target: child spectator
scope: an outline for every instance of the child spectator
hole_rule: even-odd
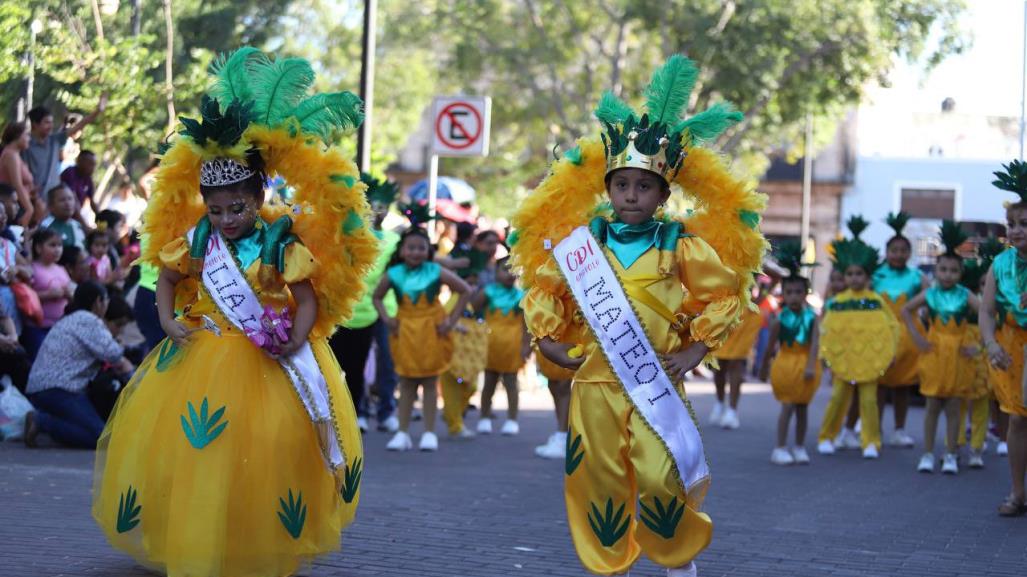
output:
[[[109,303],[106,288],[92,281],[81,284],[76,290],[67,315],[58,322],[45,340],[30,374],[27,388],[28,398],[37,409],[26,416],[24,441],[29,448],[35,446],[38,433],[45,432],[59,443],[80,448],[94,448],[105,423],[91,403],[86,393],[88,385],[96,376],[104,363],[115,364],[120,372],[131,372],[132,366],[123,356],[123,348],[115,339],[109,327],[104,322]]]
[[[62,316],[68,300],[73,294],[70,277],[65,269],[58,264],[63,251],[63,247],[60,234],[50,228],[40,228],[32,237],[33,274],[32,279],[32,287],[36,292],[41,302],[43,311],[43,321],[38,325],[32,321],[27,321],[23,333],[22,340],[30,359],[34,359],[47,333]]]
[[[21,393],[25,392],[30,366],[27,354],[24,349],[19,343],[14,321],[10,312],[5,307],[0,307],[0,377],[9,376],[13,384]],[[18,315],[15,310],[14,316]]]
[[[91,279],[96,281],[105,286],[109,285],[114,281],[116,277],[109,254],[110,243],[106,231],[97,230],[88,234],[86,239],[87,261],[89,266]]]
[[[73,193],[64,184],[60,184],[49,190],[47,195],[49,215],[41,221],[40,227],[57,231],[60,235],[64,246],[77,246],[84,249],[85,243],[85,233],[81,224],[74,219],[76,212],[76,201]]]

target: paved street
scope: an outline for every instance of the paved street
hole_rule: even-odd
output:
[[[747,385],[741,408],[741,431],[703,430],[715,481],[705,507],[716,523],[713,544],[698,560],[701,576],[1000,576],[1027,575],[1027,519],[1001,519],[993,511],[1009,487],[1007,463],[989,451],[984,471],[963,471],[956,477],[914,473],[918,450],[885,450],[879,462],[864,462],[855,451],[822,458],[812,451],[814,437],[829,391],[823,388],[811,412],[811,467],[780,468],[769,464],[777,406],[765,385]],[[546,396],[535,390],[526,396],[521,436],[514,438],[486,437],[463,443],[444,442],[438,454],[385,453],[386,434],[371,432],[366,438],[366,470],[357,521],[344,536],[342,551],[321,560],[300,574],[310,577],[426,576],[430,577],[583,576],[566,528],[562,495],[563,464],[534,458],[532,448],[551,432],[553,421]],[[0,575],[12,577],[94,576],[133,577],[148,575],[128,558],[110,549],[88,514],[93,453],[52,448],[29,451],[18,443],[0,443]],[[712,385],[692,382],[689,389],[699,416],[705,417],[712,404]],[[633,577],[664,575],[658,568],[644,560],[632,572]],[[909,430],[920,437],[922,409],[913,408]],[[883,420],[890,431],[890,411]]]

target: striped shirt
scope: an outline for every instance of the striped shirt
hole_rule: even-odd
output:
[[[98,373],[103,363],[115,363],[123,356],[123,348],[114,338],[102,320],[91,312],[80,310],[62,318],[55,324],[45,338],[30,372],[26,393],[31,394],[54,388],[58,388],[73,392],[82,392]]]

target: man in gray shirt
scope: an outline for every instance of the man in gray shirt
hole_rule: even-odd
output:
[[[104,93],[100,98],[96,110],[91,113],[69,128],[54,132],[53,116],[49,109],[39,105],[28,112],[28,116],[31,123],[31,137],[29,147],[22,152],[22,157],[33,177],[35,197],[45,199],[45,194],[54,187],[60,184],[60,152],[67,140],[76,137],[84,127],[93,122],[106,108],[107,97]]]

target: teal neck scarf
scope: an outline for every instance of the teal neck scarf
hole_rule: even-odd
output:
[[[439,293],[441,268],[439,264],[432,262],[426,262],[413,269],[404,264],[398,264],[388,269],[387,274],[394,289],[399,295],[404,296],[413,304],[417,304],[423,295],[427,298],[427,302],[434,302]]]
[[[676,221],[670,221],[651,219],[639,224],[627,224],[616,220],[611,222],[602,217],[598,217],[589,225],[593,235],[611,251],[625,270],[629,269],[641,256],[651,248],[655,247],[659,250],[675,250],[678,239],[684,236],[682,224]]]

